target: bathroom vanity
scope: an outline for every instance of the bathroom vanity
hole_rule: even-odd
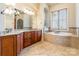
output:
[[[27,47],[41,40],[42,32],[41,30],[19,30],[21,31],[18,30],[16,31],[14,31],[14,32],[3,35],[0,36],[0,55],[3,56],[15,56],[19,54],[23,48]]]

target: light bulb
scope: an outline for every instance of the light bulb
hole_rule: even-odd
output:
[[[7,13],[5,14],[9,13],[9,9],[5,9],[4,13]]]
[[[26,9],[22,10],[25,11],[23,12],[29,15],[34,15],[34,12],[30,10]]]

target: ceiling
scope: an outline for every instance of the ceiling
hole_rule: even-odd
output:
[[[48,3],[46,4],[50,7],[53,6],[57,4],[60,4],[58,3]]]
[[[15,7],[13,8],[24,9],[25,8],[30,9],[34,11],[38,11],[40,4],[41,3],[16,3],[16,5],[12,7]],[[46,3],[48,6],[49,7],[53,6],[59,3]]]
[[[14,6],[10,4],[8,5],[4,3],[2,3],[3,6],[2,7],[4,8],[8,7],[20,9],[24,9],[28,8],[26,9],[37,11],[38,7],[39,4],[35,3],[16,3]],[[0,5],[1,6],[1,2]]]

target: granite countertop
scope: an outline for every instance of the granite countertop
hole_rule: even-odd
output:
[[[21,29],[17,30],[14,30],[8,33],[1,33],[0,36],[2,36],[13,35],[19,34],[25,32],[34,31],[38,31],[38,29]]]

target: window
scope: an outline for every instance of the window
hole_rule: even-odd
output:
[[[54,29],[57,30],[58,28],[58,24],[59,26],[58,21],[58,12],[53,12],[52,17],[51,23],[51,27],[54,31]]]
[[[56,11],[52,12],[52,13],[51,26],[50,26],[52,30],[67,30],[67,9],[65,9],[67,8]]]

